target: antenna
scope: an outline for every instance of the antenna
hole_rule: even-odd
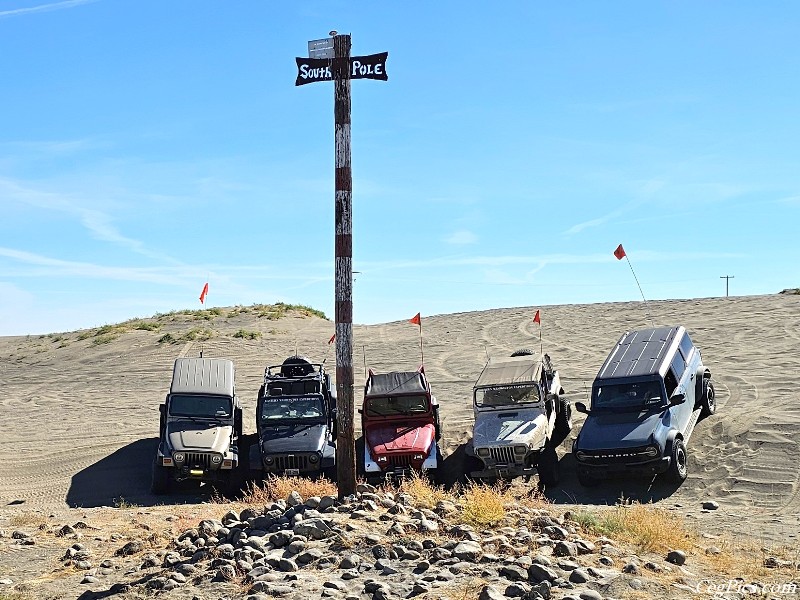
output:
[[[362,345],[363,360],[364,364],[365,374],[365,378],[368,378],[367,366],[365,350],[365,345]]]
[[[484,348],[487,361],[491,358],[490,357],[488,353],[488,350],[486,345],[484,345]]]

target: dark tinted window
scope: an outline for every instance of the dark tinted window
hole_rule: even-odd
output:
[[[693,344],[687,332],[683,337],[680,344],[680,349],[683,356],[688,363],[688,361],[693,348]]]
[[[672,370],[678,382],[680,382],[684,372],[686,364],[680,352],[676,352],[671,364]]]
[[[669,396],[670,398],[677,387],[678,382],[671,368],[670,368],[667,373],[664,380],[668,398]]]
[[[207,417],[229,417],[232,409],[232,400],[225,397],[175,394],[171,396],[169,414],[172,416]]]

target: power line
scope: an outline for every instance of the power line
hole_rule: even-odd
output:
[[[724,276],[720,276],[721,279],[725,279],[726,281],[726,297],[730,296],[729,295],[729,280],[734,278],[734,276],[728,275]]]

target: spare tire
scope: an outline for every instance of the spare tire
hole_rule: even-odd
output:
[[[527,349],[518,349],[511,354],[511,357],[527,356],[531,356],[535,354],[533,350]]]
[[[298,377],[310,374],[314,371],[310,361],[307,357],[300,355],[295,355],[286,358],[282,363],[281,374],[286,377]]]

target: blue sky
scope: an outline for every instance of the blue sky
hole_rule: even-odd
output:
[[[799,4],[792,2],[406,2],[292,2],[184,0],[1,0],[0,10],[0,336],[71,331],[184,308],[202,308],[197,297],[208,280],[207,306],[282,302],[308,304],[333,317],[334,280],[333,84],[295,85],[295,57],[307,55],[307,41],[325,37],[331,29],[352,34],[354,55],[388,51],[388,82],[361,80],[352,82],[354,229],[354,322],[364,324],[500,307],[640,300],[630,267],[611,253],[622,242],[647,299],[723,296],[729,274],[731,295],[769,294],[800,285],[797,230],[800,223]]]

